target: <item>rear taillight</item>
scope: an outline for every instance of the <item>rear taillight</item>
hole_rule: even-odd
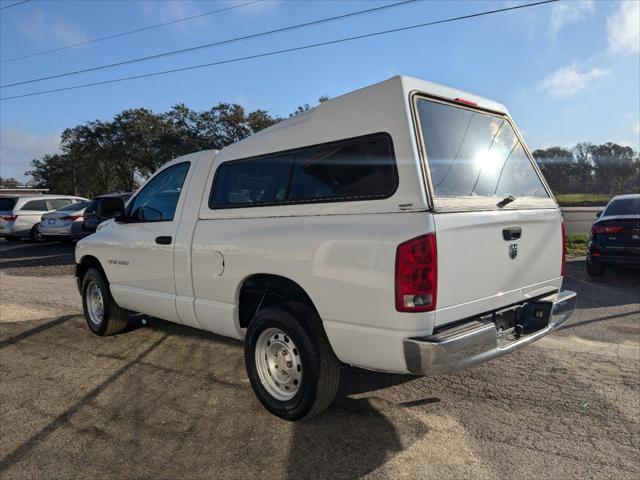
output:
[[[399,245],[396,254],[396,271],[395,284],[396,310],[403,312],[421,312],[435,310],[437,295],[437,260],[436,237],[433,233],[412,239]]]
[[[615,234],[621,232],[624,228],[620,226],[608,226],[594,225],[591,229],[591,233],[594,234]]]
[[[5,215],[1,217],[3,218],[2,219],[6,221],[15,221],[18,217],[18,215]]]
[[[66,221],[74,221],[80,218],[82,218],[82,215],[75,215],[73,216],[66,216],[61,218],[61,220]]]
[[[561,224],[562,232],[562,250],[561,271],[561,276],[564,276],[565,272],[566,252],[565,230],[565,228],[564,223]]]

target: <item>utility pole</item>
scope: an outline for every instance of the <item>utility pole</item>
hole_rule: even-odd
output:
[[[74,148],[73,145],[70,149],[71,156],[70,154],[72,170],[73,187],[74,195],[77,196],[76,172],[75,168],[74,153]]]

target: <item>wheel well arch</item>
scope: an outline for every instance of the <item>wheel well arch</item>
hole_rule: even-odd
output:
[[[81,285],[83,277],[90,268],[95,268],[100,271],[106,280],[107,278],[103,268],[99,260],[95,257],[91,255],[85,255],[76,266],[76,277]]]
[[[250,321],[259,310],[271,305],[285,301],[294,300],[307,305],[315,311],[319,315],[318,311],[307,292],[296,282],[286,277],[274,274],[261,273],[259,274],[253,274],[245,278],[240,286],[238,298],[239,314],[239,322],[240,328],[244,328],[248,327]]]

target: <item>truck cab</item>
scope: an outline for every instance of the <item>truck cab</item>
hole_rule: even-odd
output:
[[[575,293],[561,290],[564,271],[564,231],[560,210],[506,108],[501,104],[448,87],[407,77],[394,78],[325,102],[313,110],[284,121],[221,150],[198,152],[173,160],[154,174],[126,204],[116,198],[102,203],[100,215],[112,218],[76,246],[77,277],[89,328],[99,335],[121,332],[127,324],[127,311],[139,312],[244,341],[246,370],[255,393],[267,410],[290,421],[308,418],[328,407],[337,393],[340,366],[347,364],[378,371],[432,375],[464,368],[517,349],[553,331],[569,318],[575,306]]]

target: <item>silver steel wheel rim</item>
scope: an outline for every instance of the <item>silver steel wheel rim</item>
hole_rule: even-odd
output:
[[[91,323],[97,326],[102,323],[104,315],[104,298],[101,289],[97,283],[92,280],[87,287],[85,295],[87,308],[89,315],[89,319]]]
[[[277,328],[268,328],[261,333],[256,343],[255,360],[258,375],[263,386],[271,396],[280,401],[287,401],[294,397],[300,389],[302,378],[302,358],[300,352],[289,335]]]

